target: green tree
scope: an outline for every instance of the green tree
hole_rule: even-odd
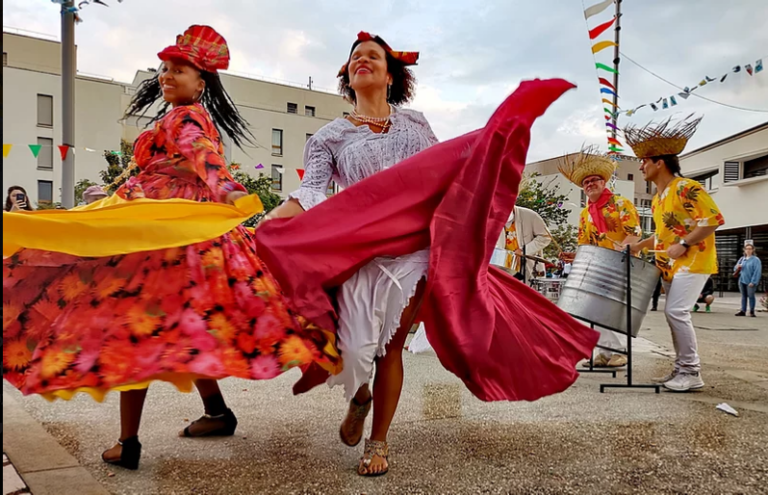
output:
[[[566,223],[572,210],[563,207],[568,201],[568,196],[560,192],[560,186],[554,183],[554,179],[550,179],[546,181],[541,179],[539,173],[534,173],[525,177],[517,199],[516,205],[536,211],[550,228],[555,228]]]
[[[88,188],[97,184],[93,182],[88,179],[81,179],[75,186],[75,204],[78,205],[84,201],[83,194]]]
[[[264,207],[264,211],[258,215],[248,220],[244,225],[248,227],[253,227],[268,213],[279,205],[281,201],[281,197],[272,191],[272,179],[261,174],[257,177],[254,177],[242,170],[242,166],[238,163],[234,162],[227,166],[235,181],[244,186],[249,193],[258,195]]]
[[[139,169],[133,169],[130,173],[123,177],[121,177],[128,169],[133,158],[133,146],[127,141],[121,139],[121,148],[119,152],[115,151],[104,151],[104,157],[108,165],[106,169],[100,172],[101,180],[107,187],[107,192],[111,194],[115,192],[129,177],[137,174]]]

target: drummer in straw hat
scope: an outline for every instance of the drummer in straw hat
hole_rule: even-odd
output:
[[[558,168],[563,175],[577,186],[583,189],[588,199],[586,208],[581,213],[579,225],[578,244],[598,246],[610,249],[621,249],[622,243],[633,243],[639,240],[642,234],[638,214],[631,200],[612,192],[607,186],[615,170],[614,162],[609,158],[599,154],[592,148],[587,148],[576,154],[567,155],[561,159]],[[620,367],[626,365],[627,359],[625,355],[608,350],[613,349],[619,351],[625,348],[619,335],[607,329],[598,329],[601,334],[593,364],[599,367]]]
[[[666,295],[665,316],[672,332],[676,353],[674,369],[670,374],[658,380],[667,389],[682,392],[701,388],[705,385],[701,376],[696,337],[690,312],[711,274],[717,273],[717,262],[714,232],[725,222],[716,204],[696,180],[683,178],[678,157],[695,131],[701,119],[688,117],[674,126],[669,120],[656,124],[651,123],[642,128],[632,127],[625,128],[625,139],[642,162],[640,167],[645,179],[654,182],[658,191],[652,202],[653,217],[656,225],[655,237],[632,244],[633,253],[652,248],[656,250],[656,263],[662,273],[662,281]]]

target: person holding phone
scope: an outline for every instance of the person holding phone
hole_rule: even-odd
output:
[[[5,207],[5,212],[32,211],[33,209],[29,202],[28,196],[26,190],[20,186],[11,186],[8,191]]]

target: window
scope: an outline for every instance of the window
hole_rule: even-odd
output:
[[[312,138],[313,134],[307,133],[306,136],[306,141],[308,141]]]
[[[49,204],[53,202],[53,181],[38,180],[38,204]]]
[[[37,125],[40,127],[53,127],[53,97],[48,95],[37,94]]]
[[[48,138],[37,138],[37,144],[41,146],[41,148],[37,158],[38,162],[37,165],[38,169],[51,170],[53,169],[53,140]]]
[[[733,182],[740,180],[740,162],[734,161],[725,161],[724,164],[724,183]]]
[[[283,131],[279,129],[272,129],[272,156],[283,156]]]
[[[768,155],[767,155],[751,160],[744,162],[743,173],[744,179],[757,177],[764,176],[768,175]]]
[[[282,187],[283,169],[280,165],[272,165],[272,190],[278,192],[282,191]]]
[[[711,191],[718,188],[719,184],[719,170],[695,176],[690,177],[699,182],[705,190]]]
[[[650,181],[646,181],[646,193],[649,194],[653,194],[654,188],[653,183]]]
[[[309,117],[315,117],[315,107],[311,106],[305,106],[305,115]]]
[[[629,181],[633,181],[634,179],[634,175],[632,174],[628,174],[627,179]]]
[[[290,101],[287,105],[287,113],[292,114],[297,114],[298,112],[298,105],[295,103],[290,103]]]

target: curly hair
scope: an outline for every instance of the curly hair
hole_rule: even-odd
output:
[[[26,190],[20,186],[12,186],[8,188],[6,201],[5,206],[5,211],[10,212],[13,207],[13,201],[10,194],[14,191],[19,191],[24,194],[25,197],[27,197],[26,202],[26,206],[23,210],[32,211],[34,210],[30,204]]]
[[[219,75],[201,70],[201,77],[205,83],[205,90],[201,98],[200,102],[209,113],[216,127],[228,135],[234,144],[242,149],[245,143],[253,143],[252,139],[253,135],[249,130],[247,121],[241,116],[235,104],[224,88]],[[158,75],[141,83],[124,117],[135,116],[144,117],[147,111],[158,101],[162,98],[163,94]],[[155,116],[150,121],[148,126],[160,119],[167,113],[170,103],[164,102]]]
[[[388,103],[399,106],[410,102],[414,99],[417,81],[415,76],[411,70],[404,64],[387,53],[386,58],[388,71],[392,78],[392,83],[389,94]],[[351,103],[356,103],[356,95],[354,90],[350,87],[349,70],[349,58],[344,73],[339,76],[339,92]],[[350,58],[352,53],[362,41],[355,41],[350,52]]]

